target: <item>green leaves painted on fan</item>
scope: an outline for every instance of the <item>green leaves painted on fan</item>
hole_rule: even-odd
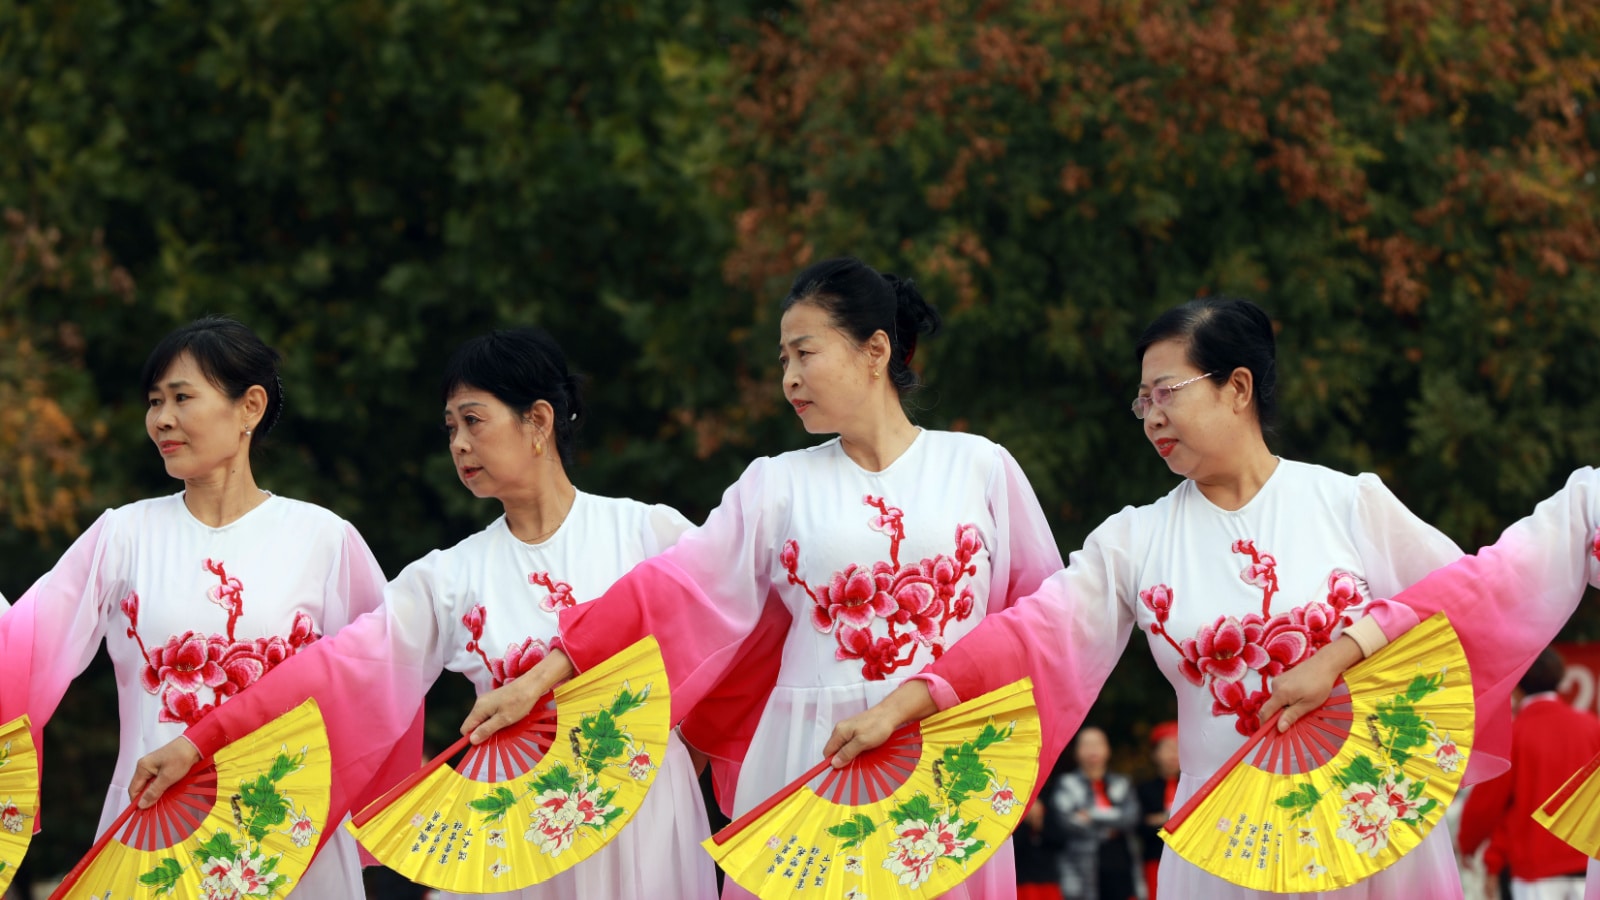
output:
[[[956,747],[947,747],[940,761],[942,789],[951,804],[958,806],[974,794],[984,790],[991,780],[992,770],[983,761],[974,748],[974,742],[966,742]]]
[[[506,811],[516,804],[518,798],[510,790],[503,786],[498,786],[486,796],[469,801],[467,805],[471,808],[485,814],[484,823],[499,821],[504,818]]]
[[[857,813],[849,819],[826,829],[830,835],[843,839],[840,849],[851,849],[861,845],[865,838],[876,832],[877,826],[871,818],[861,813]]]
[[[1373,785],[1378,783],[1383,775],[1370,758],[1363,754],[1357,756],[1348,764],[1344,770],[1334,776],[1334,780],[1343,788],[1348,788],[1355,784],[1364,784]]]
[[[624,682],[622,689],[613,702],[609,710],[611,716],[619,719],[626,714],[643,706],[649,697],[651,686],[647,684],[642,692],[634,693],[631,686],[628,682]]]
[[[1323,795],[1318,791],[1314,785],[1308,782],[1294,788],[1286,794],[1275,801],[1278,807],[1295,812],[1293,818],[1300,818],[1308,814],[1321,799]]]
[[[612,759],[623,756],[626,748],[627,737],[609,710],[604,710],[584,717],[580,723],[580,734],[589,746],[583,756],[583,764],[592,772],[598,773],[606,767]]]
[[[173,892],[184,871],[184,867],[174,858],[165,858],[155,868],[138,877],[139,883],[148,887],[154,888],[157,896]],[[195,856],[199,857],[198,850]]]
[[[914,820],[925,822],[933,822],[939,814],[926,794],[918,793],[890,810],[889,817],[897,825],[903,824],[907,821]]]
[[[549,769],[535,777],[530,783],[530,788],[534,794],[541,794],[551,791],[559,791],[570,793],[576,790],[580,783],[578,777],[571,772],[564,764],[557,763]]]
[[[984,727],[977,738],[973,743],[974,749],[980,752],[995,744],[1009,740],[1015,730],[1015,722],[1008,723],[1003,729],[996,726],[992,719]]]
[[[266,775],[262,775],[253,780],[242,783],[238,797],[240,803],[252,810],[242,826],[254,841],[261,841],[273,826],[279,825],[288,819],[289,807],[288,800],[278,791],[277,782]]]

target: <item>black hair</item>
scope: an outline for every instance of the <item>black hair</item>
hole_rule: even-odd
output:
[[[1255,411],[1263,433],[1272,433],[1277,413],[1275,339],[1271,319],[1259,306],[1242,298],[1220,295],[1196,298],[1162,313],[1143,332],[1136,345],[1135,358],[1141,364],[1148,348],[1157,342],[1173,339],[1185,342],[1187,361],[1204,372],[1210,373],[1210,379],[1219,386],[1226,383],[1236,368],[1247,368],[1253,376]]]
[[[1529,668],[1519,680],[1518,686],[1525,695],[1549,692],[1558,690],[1565,672],[1565,664],[1558,652],[1547,646],[1536,658]]]
[[[575,435],[583,413],[577,377],[570,372],[566,355],[552,336],[540,328],[525,327],[515,329],[499,330],[468,340],[458,347],[447,364],[442,384],[442,398],[447,402],[452,394],[463,388],[474,388],[488,392],[519,414],[525,414],[539,399],[547,402],[554,410],[553,440],[563,465],[572,467]]]
[[[780,308],[785,312],[800,303],[812,303],[827,313],[835,325],[859,343],[865,342],[881,329],[887,336],[891,347],[887,371],[893,385],[903,395],[920,387],[919,379],[909,365],[921,335],[935,335],[942,323],[939,314],[918,292],[913,281],[877,271],[858,259],[842,257],[816,263],[799,272]]]
[[[251,386],[261,386],[267,394],[267,404],[261,419],[253,429],[251,448],[262,442],[281,417],[283,405],[283,385],[278,372],[279,354],[248,327],[230,318],[222,316],[205,316],[179,328],[165,336],[150,353],[141,371],[140,381],[145,394],[156,389],[158,380],[163,377],[179,357],[187,353],[209,381],[234,401],[238,401]]]

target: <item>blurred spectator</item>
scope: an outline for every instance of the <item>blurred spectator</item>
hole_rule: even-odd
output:
[[[1156,725],[1150,733],[1151,756],[1157,771],[1156,777],[1141,783],[1137,790],[1141,820],[1137,830],[1143,861],[1143,872],[1148,900],[1157,900],[1157,872],[1164,844],[1159,835],[1159,829],[1170,816],[1179,776],[1179,759],[1176,721]]]
[[[1051,792],[1048,809],[1066,836],[1066,847],[1061,859],[1061,889],[1066,900],[1129,900],[1136,892],[1131,836],[1139,820],[1138,805],[1130,780],[1121,774],[1107,772],[1111,754],[1107,737],[1101,729],[1087,726],[1078,732],[1075,743],[1077,770],[1060,776]]]
[[[1013,836],[1013,843],[1018,886],[1017,900],[1062,900],[1060,881],[1060,856],[1065,843],[1065,836],[1061,825],[1046,813],[1045,791],[1050,789],[1048,784],[1040,797],[1030,804]]]
[[[1468,798],[1463,813],[1459,840],[1462,851],[1469,854],[1492,836],[1503,851],[1511,876],[1512,900],[1583,900],[1586,858],[1531,819],[1533,811],[1600,750],[1600,719],[1567,706],[1556,694],[1565,667],[1559,654],[1546,648],[1521,679],[1513,696],[1518,708],[1512,724],[1512,768],[1507,774],[1477,786]]]

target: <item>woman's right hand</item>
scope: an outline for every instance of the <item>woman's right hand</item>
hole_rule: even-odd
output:
[[[938,711],[925,681],[912,680],[904,683],[878,704],[858,715],[838,723],[825,747],[824,756],[831,758],[834,768],[843,768],[861,753],[884,744],[895,730],[908,722],[917,721]]]
[[[573,676],[576,670],[570,659],[563,651],[555,649],[531,669],[512,682],[479,697],[460,729],[460,734],[469,735],[472,745],[480,744],[498,731],[523,719],[531,712],[535,704],[558,684]]]

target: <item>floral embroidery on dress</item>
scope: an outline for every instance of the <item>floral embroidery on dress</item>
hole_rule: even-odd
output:
[[[461,622],[468,629],[470,637],[465,648],[470,653],[478,653],[492,677],[492,688],[498,688],[514,680],[531,669],[546,657],[549,649],[544,641],[530,637],[521,642],[508,645],[504,657],[490,659],[482,648],[482,638],[488,610],[482,604],[478,604],[462,616]]]
[[[1592,556],[1598,561],[1600,561],[1600,529],[1597,529],[1591,550]]]
[[[203,568],[220,580],[206,592],[208,600],[227,611],[226,633],[206,635],[192,630],[168,638],[165,643],[150,649],[138,633],[140,599],[136,591],[128,594],[118,605],[130,624],[125,635],[136,642],[146,663],[139,675],[144,690],[162,700],[158,721],[194,725],[219,704],[253,684],[272,669],[320,637],[310,616],[302,610],[295,613],[289,635],[237,640],[235,627],[244,610],[244,586],[238,578],[227,575],[224,562],[207,558]]]
[[[1260,727],[1259,711],[1270,695],[1269,679],[1289,670],[1332,641],[1335,629],[1353,622],[1347,611],[1365,601],[1358,577],[1340,569],[1329,574],[1326,602],[1314,601],[1273,616],[1272,601],[1279,588],[1275,557],[1260,551],[1252,540],[1236,540],[1230,552],[1248,556],[1250,561],[1240,572],[1240,580],[1262,592],[1261,611],[1238,616],[1221,614],[1211,625],[1202,626],[1195,637],[1177,641],[1166,628],[1175,599],[1175,589],[1163,583],[1140,591],[1140,600],[1156,617],[1149,634],[1163,638],[1179,654],[1178,672],[1197,687],[1209,687],[1213,700],[1212,714],[1217,717],[1234,716],[1236,731],[1249,737]],[[1252,671],[1260,677],[1260,689],[1252,690],[1245,680]]]
[[[836,660],[863,660],[862,673],[867,680],[881,680],[894,671],[912,663],[919,647],[927,647],[935,660],[942,655],[946,642],[945,633],[949,622],[969,619],[976,603],[970,586],[961,587],[962,580],[978,571],[971,561],[983,545],[976,525],[959,525],[955,533],[955,556],[941,554],[902,566],[898,553],[905,538],[904,512],[869,494],[862,501],[879,512],[868,520],[868,528],[890,537],[890,560],[874,562],[870,568],[852,564],[833,575],[828,585],[815,591],[798,573],[800,548],[796,540],[785,541],[779,559],[788,575],[788,584],[800,586],[813,601],[811,622],[818,631],[836,636]],[[872,628],[880,619],[887,624],[887,636],[875,635]]]
[[[577,606],[577,601],[573,595],[572,588],[569,584],[552,578],[548,572],[529,573],[529,584],[546,588],[550,593],[540,602],[540,608],[546,612],[555,612],[561,609]]]

